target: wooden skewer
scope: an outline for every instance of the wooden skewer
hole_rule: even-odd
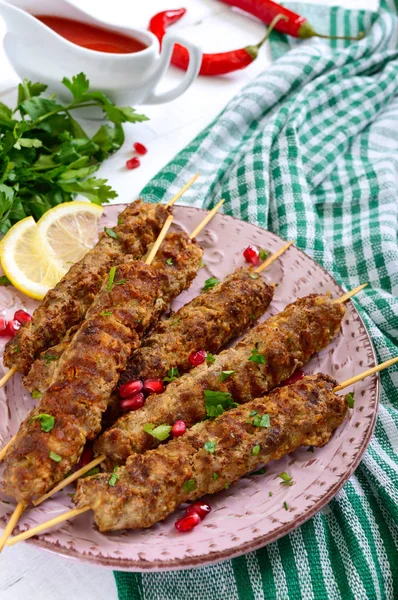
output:
[[[1,553],[8,539],[14,528],[18,522],[21,515],[26,507],[26,503],[22,502],[19,502],[16,507],[0,539],[0,553]]]
[[[186,183],[174,197],[165,204],[166,207],[170,207],[174,205],[175,203],[196,180],[199,177],[200,173],[197,173]]]
[[[17,367],[14,366],[7,372],[5,374],[0,380],[0,390],[8,381],[17,371]]]
[[[219,209],[223,204],[226,200],[222,199],[207,215],[203,220],[193,231],[188,238],[193,239],[197,237],[197,236],[202,230],[212,219]]]
[[[347,292],[342,296],[334,301],[336,303],[343,303],[358,293],[368,285],[368,282],[364,284],[360,285],[353,289]]]
[[[294,242],[294,240],[291,241],[287,243],[268,258],[265,262],[260,265],[255,269],[255,273],[260,273],[264,270],[271,264],[289,248]]]
[[[19,542],[27,539],[46,531],[51,527],[64,522],[67,520],[90,510],[90,507],[84,507],[79,509],[73,509],[66,512],[53,519],[26,531],[8,540],[6,545],[11,546]],[[335,387],[333,391],[336,392],[357,382],[398,362],[398,357],[395,357],[360,374],[343,382],[343,383]]]
[[[145,261],[145,265],[151,265],[157,252],[167,233],[169,229],[174,218],[172,215],[168,216],[158,237],[150,251]]]

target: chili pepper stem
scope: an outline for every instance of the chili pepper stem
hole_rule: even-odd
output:
[[[364,36],[364,32],[360,32],[360,33],[357,37],[343,36],[333,36],[319,33],[314,30],[311,24],[306,21],[300,26],[298,33],[298,37],[301,39],[307,39],[313,37],[318,37],[324,39],[337,40],[360,41]]]
[[[259,50],[268,39],[274,28],[277,23],[281,20],[288,20],[286,16],[282,14],[277,14],[273,19],[269,25],[267,31],[265,35],[259,43],[255,45],[250,45],[245,47],[245,51],[253,58],[253,60],[257,58]]]

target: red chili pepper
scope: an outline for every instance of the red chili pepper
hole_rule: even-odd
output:
[[[318,37],[328,39],[334,39],[357,40],[362,39],[363,33],[357,37],[331,36],[317,33],[307,19],[271,0],[221,0],[222,2],[245,11],[258,18],[268,25],[278,14],[287,17],[283,20],[279,20],[274,29],[290,36],[302,39],[307,39],[313,37]]]
[[[259,50],[268,38],[276,23],[283,19],[287,18],[283,15],[278,13],[269,25],[268,31],[262,40],[257,45],[250,45],[240,49],[226,52],[211,54],[203,54],[201,67],[199,73],[202,75],[221,75],[236,71],[244,68],[253,62],[257,57]],[[186,9],[181,9],[166,11],[156,14],[151,20],[149,24],[149,29],[161,42],[166,32],[167,27],[180,19],[186,14]],[[189,62],[189,55],[186,48],[178,44],[175,44],[172,57],[172,64],[184,70],[187,69]]]

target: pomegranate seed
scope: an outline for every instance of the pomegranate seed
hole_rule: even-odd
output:
[[[7,335],[13,337],[14,337],[21,326],[20,322],[15,320],[12,320],[7,323],[6,329],[2,332],[3,335]]]
[[[90,463],[93,459],[94,458],[94,454],[93,449],[91,444],[89,444],[84,447],[82,454],[80,458],[79,465],[81,467],[83,467]]]
[[[126,168],[130,170],[138,168],[140,165],[141,164],[139,159],[137,158],[139,157],[133,157],[126,162]]]
[[[171,430],[171,433],[173,437],[178,437],[182,435],[186,432],[186,425],[184,421],[182,420],[177,420],[174,424]]]
[[[21,310],[16,311],[13,318],[21,324],[27,322],[32,321],[32,316],[24,310],[20,309]]]
[[[211,511],[211,507],[207,504],[199,502],[196,502],[187,507],[185,511],[185,516],[188,516],[192,514],[198,514],[202,521]]]
[[[195,367],[198,366],[204,362],[206,358],[207,354],[205,350],[198,350],[200,351],[195,351],[190,354],[189,356],[189,360],[191,364]]]
[[[298,369],[288,378],[284,381],[282,385],[284,386],[286,385],[290,385],[299,381],[304,377],[304,372],[299,369]]]
[[[133,146],[135,151],[140,155],[145,155],[148,151],[146,147],[142,144],[138,142],[135,142]]]
[[[257,266],[260,262],[259,252],[257,248],[254,246],[249,246],[244,250],[243,255],[246,261],[255,266]]]
[[[182,532],[186,532],[190,531],[199,524],[201,520],[200,516],[196,513],[192,513],[191,515],[183,517],[175,522],[175,526],[178,531]]]
[[[125,410],[129,410],[131,411],[141,409],[145,402],[145,398],[143,393],[137,393],[135,395],[120,401],[120,407]]]
[[[148,394],[158,394],[164,392],[165,387],[164,386],[162,379],[158,378],[149,378],[144,381],[143,387],[143,391]]]
[[[143,384],[141,380],[132,380],[128,382],[119,387],[119,396],[122,398],[126,398],[138,393],[142,391],[143,387]]]

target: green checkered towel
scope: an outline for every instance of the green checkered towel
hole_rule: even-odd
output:
[[[177,189],[199,170],[202,177],[184,197],[184,203],[210,208],[220,197],[225,198],[224,212],[259,225],[291,240],[326,268],[347,289],[367,281],[371,284],[355,301],[373,338],[380,362],[398,354],[398,19],[395,5],[383,6],[378,13],[294,4],[320,31],[352,36],[363,30],[368,35],[358,43],[311,41],[305,44],[280,37],[272,42],[278,60],[231,101],[219,117],[153,179],[143,192],[147,200],[159,201]],[[214,566],[185,571],[154,574],[115,573],[120,599],[169,600],[300,599],[398,599],[398,372],[395,367],[382,373],[381,405],[374,436],[358,469],[331,503],[299,529],[256,552]]]

